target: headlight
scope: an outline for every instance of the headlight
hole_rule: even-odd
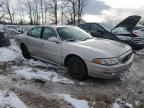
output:
[[[105,59],[96,58],[98,59],[94,59],[92,62],[97,64],[108,65],[114,65],[119,63],[119,58],[115,58]]]

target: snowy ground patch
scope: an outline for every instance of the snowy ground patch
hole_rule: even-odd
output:
[[[114,103],[112,108],[133,108],[132,104],[127,103],[125,99],[121,99],[119,98],[115,100],[115,103]]]
[[[85,100],[81,100],[71,97],[71,95],[67,94],[56,94],[61,97],[59,98],[62,98],[73,106],[75,107],[73,108],[89,108],[88,102]]]
[[[0,48],[0,62],[6,62],[15,60],[19,55],[11,49],[7,48]]]
[[[24,104],[17,96],[15,93],[8,91],[0,91],[0,108],[27,108]]]
[[[33,68],[25,66],[26,67],[17,68],[16,70],[16,67],[14,68],[15,70],[14,70],[17,76],[30,80],[35,79],[39,79],[47,81],[57,82],[61,83],[70,84],[74,84],[74,82],[69,79],[66,78],[59,75],[57,75],[59,74],[53,71],[45,71],[41,70],[37,69],[39,70],[34,70]]]
[[[25,65],[30,66],[39,66],[48,67],[53,65],[47,64],[49,63],[45,63],[43,62],[38,60],[36,61],[32,59],[28,60],[25,59],[23,62]]]
[[[12,61],[19,57],[21,55],[21,51],[20,50],[16,45],[15,41],[13,40],[11,40],[11,46],[7,47],[1,47],[0,50],[0,62],[7,62]]]

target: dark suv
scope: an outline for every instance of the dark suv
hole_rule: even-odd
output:
[[[135,50],[143,49],[144,47],[144,37],[137,36],[137,35],[132,32],[133,28],[134,28],[141,18],[142,17],[138,16],[134,15],[135,16],[130,16],[125,19],[117,25],[114,27],[113,25],[113,27],[109,25],[107,27],[105,24],[91,23],[87,23],[79,24],[78,27],[79,27],[91,34],[92,36],[100,38],[104,38],[113,40],[118,41],[125,43],[129,45]]]

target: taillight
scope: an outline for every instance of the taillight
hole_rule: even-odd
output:
[[[133,32],[132,34],[134,37],[138,37],[136,33],[137,32]]]

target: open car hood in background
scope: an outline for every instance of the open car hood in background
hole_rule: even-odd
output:
[[[115,28],[122,27],[126,28],[128,31],[132,31],[133,29],[140,20],[141,18],[141,16],[135,15],[131,16],[130,16],[125,19],[122,21],[111,30],[111,31],[115,29]]]

